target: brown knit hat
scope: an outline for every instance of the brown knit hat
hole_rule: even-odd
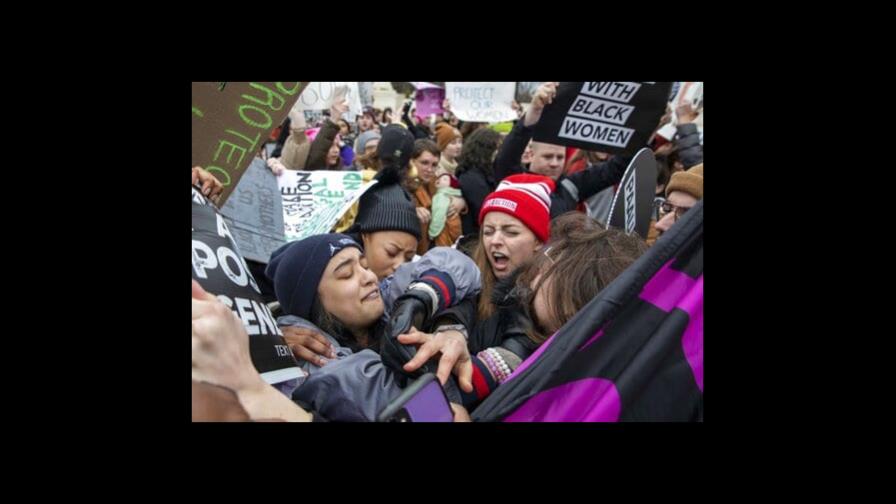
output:
[[[669,183],[666,188],[666,197],[673,191],[681,191],[690,194],[698,200],[702,199],[703,195],[703,162],[683,172],[677,172],[672,175]]]
[[[452,142],[456,138],[461,138],[461,135],[458,129],[453,127],[449,124],[444,122],[438,124],[435,129],[436,133],[436,142],[440,151],[443,151],[448,144]]]

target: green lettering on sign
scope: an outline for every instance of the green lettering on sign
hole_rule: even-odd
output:
[[[253,105],[241,105],[238,110],[240,116],[246,124],[262,129],[270,127],[272,123],[272,119],[268,113],[262,109]],[[262,122],[253,121],[246,116],[246,109],[256,111],[264,117],[264,121]]]
[[[215,172],[219,172],[222,176],[215,177],[221,182],[223,186],[229,186],[231,182],[231,178],[228,172],[221,168],[216,166],[208,166],[204,168],[210,173]]]

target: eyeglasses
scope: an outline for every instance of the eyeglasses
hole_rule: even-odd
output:
[[[662,201],[656,201],[655,205],[658,210],[658,220],[663,218],[670,213],[675,212],[673,223],[674,222],[681,218],[691,207],[681,207],[672,204],[664,200]]]

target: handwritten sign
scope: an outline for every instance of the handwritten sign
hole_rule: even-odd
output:
[[[247,259],[267,264],[271,253],[285,243],[282,205],[277,180],[261,158],[256,157],[247,169],[230,198],[220,209],[220,213],[224,218],[241,253]]]
[[[362,114],[362,107],[360,97],[360,92],[358,82],[310,82],[302,93],[295,105],[297,110],[306,111],[319,111],[328,110],[332,103],[336,90],[342,86],[348,86],[348,90],[345,97],[349,102],[349,111],[343,115],[346,120],[353,121],[356,115]],[[340,118],[333,118],[334,121]]]
[[[297,171],[287,170],[277,179],[281,195],[283,212],[284,234],[286,241],[298,240],[317,234],[327,233],[362,195],[367,190],[374,185],[376,181],[364,183],[360,172],[328,171],[324,170],[310,171]]]
[[[517,118],[516,114],[512,108],[512,103],[515,91],[515,82],[446,82],[446,97],[450,100],[452,113],[463,121],[482,122],[500,122],[513,120]]]
[[[225,186],[219,204],[224,204],[253,158],[274,129],[280,125],[308,82],[193,82],[192,87],[192,150],[191,161],[193,166],[201,166],[214,175]]]

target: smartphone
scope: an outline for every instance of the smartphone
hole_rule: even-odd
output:
[[[380,413],[377,421],[384,422],[453,422],[454,416],[447,397],[434,373],[427,373],[408,386],[399,396]]]

